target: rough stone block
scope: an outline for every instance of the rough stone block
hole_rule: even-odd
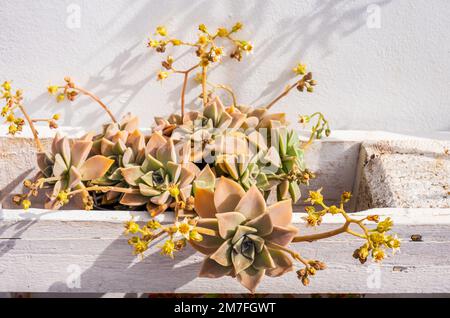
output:
[[[363,210],[378,207],[419,208],[450,208],[450,141],[423,139],[414,139],[410,140],[381,141],[373,142],[362,142],[359,161],[359,170],[357,184],[357,210]]]

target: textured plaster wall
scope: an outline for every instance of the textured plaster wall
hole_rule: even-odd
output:
[[[450,0],[391,0],[355,1],[297,0],[257,1],[205,0],[201,1],[85,0],[2,0],[0,7],[0,80],[13,79],[15,85],[25,90],[27,104],[35,116],[43,116],[49,112],[60,112],[63,116],[63,124],[90,127],[104,122],[108,118],[91,102],[83,98],[72,104],[56,104],[46,93],[47,84],[61,82],[64,75],[70,75],[80,84],[92,90],[105,100],[117,115],[130,111],[145,116],[143,126],[150,125],[153,115],[165,115],[178,108],[181,78],[171,77],[162,85],[155,81],[155,72],[159,70],[160,57],[146,48],[146,39],[156,25],[165,24],[173,34],[188,36],[201,21],[212,27],[231,25],[235,21],[242,21],[246,27],[241,37],[251,39],[255,46],[254,54],[241,63],[230,61],[227,68],[220,66],[214,69],[211,75],[211,81],[233,85],[242,104],[263,105],[277,94],[292,79],[290,68],[299,60],[305,61],[314,72],[319,85],[315,94],[310,95],[294,93],[280,103],[275,109],[286,111],[293,122],[299,113],[310,113],[317,110],[324,112],[330,120],[333,128],[383,130],[412,132],[450,129]],[[194,101],[198,92],[193,83],[189,85],[188,101],[191,108],[200,106]],[[184,55],[183,49],[172,53],[177,58]]]

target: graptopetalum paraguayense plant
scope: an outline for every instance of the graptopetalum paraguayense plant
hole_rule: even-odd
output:
[[[238,39],[234,36],[243,26],[237,22],[231,29],[221,28],[211,33],[203,23],[199,28],[200,34],[195,42],[188,42],[171,37],[164,26],[157,27],[155,35],[159,38],[149,40],[148,46],[160,53],[165,52],[168,46],[185,46],[192,48],[198,58],[198,62],[183,71],[175,67],[175,59],[169,55],[162,63],[163,70],[158,73],[157,79],[162,81],[172,73],[184,75],[181,96],[181,112],[165,118],[157,117],[151,133],[147,135],[139,129],[139,119],[129,114],[118,122],[107,106],[91,92],[77,85],[68,77],[64,79],[64,85],[50,86],[47,90],[60,102],[66,99],[73,101],[81,94],[88,96],[107,112],[112,122],[104,125],[100,133],[89,133],[80,139],[70,140],[57,134],[49,151],[45,150],[40,141],[34,123],[45,120],[51,128],[56,128],[57,114],[49,119],[30,119],[22,102],[21,90],[13,94],[10,82],[2,84],[2,93],[6,103],[2,110],[11,134],[21,131],[26,119],[32,130],[38,149],[37,155],[40,172],[34,180],[27,180],[23,183],[29,192],[14,197],[14,201],[27,209],[31,204],[30,200],[43,188],[47,194],[46,208],[58,209],[72,200],[88,209],[146,209],[153,218],[167,210],[174,211],[175,223],[162,225],[154,218],[146,224],[139,224],[131,219],[125,226],[135,253],[143,255],[157,238],[164,238],[160,253],[171,257],[189,243],[193,248],[206,255],[199,276],[215,278],[228,275],[236,278],[244,287],[253,292],[264,276],[280,276],[294,269],[296,261],[304,267],[296,272],[303,285],[308,285],[310,277],[326,266],[321,261],[305,258],[288,246],[293,243],[309,242],[347,233],[364,240],[364,244],[355,251],[354,257],[364,263],[370,255],[376,262],[384,259],[386,249],[398,250],[400,242],[396,236],[388,234],[392,227],[390,218],[382,221],[375,215],[355,220],[343,208],[352,195],[344,191],[339,205],[326,205],[320,189],[308,193],[305,221],[310,226],[319,226],[325,214],[340,215],[345,219],[342,226],[330,231],[307,235],[299,235],[296,227],[292,225],[292,205],[300,199],[302,185],[306,185],[314,175],[305,165],[303,153],[314,140],[330,134],[330,128],[323,115],[318,112],[308,116],[300,116],[299,122],[305,124],[316,118],[309,141],[302,142],[286,120],[284,113],[272,113],[270,108],[296,87],[299,91],[313,92],[316,82],[304,64],[298,64],[293,70],[299,78],[265,106],[253,107],[238,104],[236,96],[230,86],[210,83],[207,78],[211,66],[222,61],[226,51],[220,44],[231,44],[230,57],[239,61],[254,48],[250,42]],[[185,111],[185,100],[187,81],[195,70],[201,71],[194,77],[201,85],[200,99],[203,106],[199,111]],[[231,96],[231,105],[225,106],[217,93],[220,89]],[[376,223],[375,227],[370,229],[365,222]],[[25,119],[17,116],[21,112]]]

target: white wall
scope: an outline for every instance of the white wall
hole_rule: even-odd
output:
[[[130,111],[143,116],[143,126],[150,125],[153,115],[165,115],[179,107],[180,78],[174,76],[161,85],[155,81],[155,73],[159,68],[160,57],[146,48],[146,39],[156,25],[164,24],[175,34],[186,37],[201,22],[213,27],[230,26],[235,21],[242,21],[246,27],[241,37],[252,39],[255,45],[255,53],[240,64],[233,61],[226,62],[229,68],[218,67],[212,73],[211,80],[233,85],[242,104],[262,105],[272,98],[292,79],[290,68],[299,60],[307,62],[319,83],[316,94],[310,95],[293,93],[274,109],[287,112],[293,121],[297,114],[319,110],[327,114],[333,128],[352,129],[390,130],[407,132],[438,130],[450,130],[450,0],[406,0],[338,1],[288,0],[202,1],[84,0],[2,0],[0,7],[0,79],[13,79],[15,85],[25,90],[26,100],[34,115],[43,116],[50,112],[61,112],[64,124],[91,127],[108,119],[92,102],[82,98],[73,105],[66,103],[57,105],[46,93],[47,84],[61,82],[64,75],[71,75],[77,82],[94,91],[105,100],[117,115]],[[374,4],[380,9],[381,28],[369,28],[366,20],[376,14],[367,12],[368,6]],[[74,4],[81,9],[80,28],[70,28],[70,10]],[[187,95],[191,106],[198,92],[194,89]],[[183,50],[174,52],[175,57],[183,56]]]

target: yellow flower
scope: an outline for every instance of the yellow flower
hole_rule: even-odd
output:
[[[400,248],[401,243],[397,236],[398,235],[393,235],[395,236],[388,236],[385,241],[387,246],[392,249],[393,254],[394,254],[401,249]]]
[[[301,63],[298,63],[296,67],[293,68],[293,72],[297,75],[305,75],[306,73],[306,65]]]
[[[375,232],[371,234],[370,235],[370,239],[374,245],[378,245],[377,246],[384,243],[385,242],[385,238],[384,234],[376,232]]]
[[[223,55],[223,48],[219,47],[214,47],[214,50],[213,50],[215,54],[215,55],[219,56]]]
[[[55,114],[51,117],[55,120],[59,120],[60,116],[60,114]]]
[[[333,205],[329,207],[329,212],[333,215],[334,215],[340,212],[340,209],[338,208],[334,205]]]
[[[157,221],[155,220],[151,220],[147,223],[147,227],[148,227],[153,230],[155,230],[161,228],[161,224]]]
[[[232,28],[231,32],[233,32],[233,33],[238,31],[242,29],[243,25],[241,22],[237,22]]]
[[[206,24],[200,24],[198,28],[201,32],[207,33],[208,31],[206,26],[204,25]]]
[[[245,51],[247,52],[245,53],[250,53],[253,49],[253,45],[249,42],[245,41],[241,41],[240,44],[241,44],[241,48]]]
[[[224,37],[228,36],[229,32],[228,31],[226,28],[218,28],[217,33],[218,36],[220,37]]]
[[[67,204],[69,201],[69,197],[67,192],[66,191],[62,191],[60,192],[59,192],[56,198],[56,200],[60,202],[62,204]]]
[[[346,192],[348,191],[344,192],[343,193],[341,196],[341,200],[343,203],[347,203],[351,198],[352,196],[351,192]]]
[[[11,124],[8,129],[9,134],[14,135],[17,133],[18,129],[16,125],[15,124]]]
[[[176,222],[175,224],[176,230],[176,234],[178,234],[182,236],[187,239],[191,238],[190,237],[190,233],[193,229],[194,228],[190,223],[189,225],[189,221],[186,217],[182,222]]]
[[[307,217],[304,218],[307,223],[308,226],[310,226],[314,227],[320,224],[320,217],[315,214],[309,213]]]
[[[309,123],[310,119],[310,116],[305,115],[301,115],[299,116],[299,120],[298,122],[302,124],[305,124]]]
[[[11,113],[6,117],[6,121],[9,122],[13,122],[15,121],[15,117],[13,113]]]
[[[171,39],[170,41],[174,46],[178,46],[182,44],[182,41],[178,39]]]
[[[170,195],[174,198],[177,198],[179,196],[180,192],[180,191],[177,185],[171,185],[168,190],[169,190]]]
[[[157,81],[161,81],[167,78],[168,76],[168,72],[164,71],[159,71],[157,75]]]
[[[27,199],[26,199],[22,201],[22,206],[24,210],[28,210],[30,207],[31,206],[31,202]]]
[[[136,242],[133,244],[134,250],[134,254],[136,255],[144,253],[148,248],[148,242],[142,240],[138,238],[137,238]]]
[[[60,94],[58,94],[56,98],[56,99],[58,103],[64,101],[65,97],[66,96],[62,93]]]
[[[150,39],[148,43],[148,46],[154,48],[158,47],[160,43],[159,41]]]
[[[316,191],[309,191],[309,198],[304,202],[309,202],[312,204],[319,204],[319,205],[323,203],[323,195],[321,194],[322,188],[321,188]]]
[[[10,91],[11,89],[11,83],[8,81],[6,81],[0,86],[3,87],[5,91]]]
[[[362,260],[366,260],[369,255],[369,251],[367,247],[366,246],[362,246],[359,250],[359,258]]]
[[[3,107],[1,112],[1,116],[3,117],[6,116],[7,112],[8,114],[9,109],[10,109],[8,105],[7,105]]]
[[[172,239],[168,239],[164,244],[164,245],[160,247],[161,249],[161,255],[166,255],[172,258],[175,256],[173,254],[175,250],[175,244]]]
[[[383,221],[378,223],[377,227],[377,231],[381,233],[387,232],[387,231],[391,230],[392,226],[393,226],[393,222],[391,218],[389,217]]]
[[[140,231],[140,226],[135,222],[132,219],[131,221],[127,221],[125,224],[125,234],[129,234],[130,233],[135,234]]]
[[[156,29],[156,33],[160,35],[161,36],[165,36],[167,35],[167,31],[165,27],[163,26],[158,26]]]
[[[49,85],[47,89],[48,91],[51,95],[55,95],[58,91],[58,86],[54,85],[50,86]]]
[[[381,262],[385,257],[386,256],[384,250],[380,248],[375,248],[372,252],[372,256],[376,262]]]
[[[198,38],[198,42],[200,45],[204,45],[204,44],[208,43],[208,37],[204,35],[200,35]]]

